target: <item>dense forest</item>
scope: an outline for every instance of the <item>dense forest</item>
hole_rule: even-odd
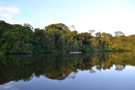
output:
[[[107,33],[103,33],[97,32],[93,37],[91,32],[78,33],[76,30],[72,31],[64,24],[60,23],[56,24],[52,24],[47,26],[43,29],[35,28],[34,30],[33,27],[29,24],[20,25],[18,24],[9,24],[4,21],[0,21],[0,54],[14,54],[18,53],[22,54],[41,53],[50,53],[57,52],[61,53],[78,52],[95,52],[100,51],[104,52],[106,51],[110,52],[115,51],[135,51],[135,35],[126,36],[123,34],[119,32],[116,32],[116,36],[112,36],[111,34]]]

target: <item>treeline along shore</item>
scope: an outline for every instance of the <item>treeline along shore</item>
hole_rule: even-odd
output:
[[[135,50],[135,35],[126,36],[123,34],[119,32],[116,32],[116,36],[112,36],[111,34],[103,32],[104,33],[97,32],[93,37],[91,32],[78,33],[76,30],[72,31],[64,24],[60,23],[56,24],[52,24],[47,26],[43,29],[37,28],[33,29],[31,25],[29,24],[19,25],[21,24],[11,24],[7,23],[4,21],[0,20],[0,54],[23,54],[42,53],[61,53],[80,52],[117,52],[130,51],[134,52]]]

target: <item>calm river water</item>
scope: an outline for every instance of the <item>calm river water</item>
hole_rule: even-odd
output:
[[[135,54],[131,53],[98,53],[90,54],[86,53],[88,54],[62,54],[64,55],[59,54],[59,55],[52,54],[32,55],[34,56],[26,55],[17,55],[1,56],[0,59],[0,90],[135,90]]]

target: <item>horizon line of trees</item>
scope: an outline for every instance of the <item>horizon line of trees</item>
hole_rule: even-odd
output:
[[[0,21],[0,54],[14,54],[19,53],[23,54],[30,53],[41,53],[46,52],[44,53],[61,52],[59,53],[68,52],[83,52],[106,51],[135,51],[134,46],[135,48],[135,35],[126,36],[120,31],[115,32],[116,36],[112,36],[111,34],[103,32],[104,33],[97,32],[95,36],[92,36],[92,32],[94,31],[89,32],[79,33],[75,30],[74,31],[70,31],[70,29],[64,24],[63,23],[53,24],[47,26],[43,29],[37,28],[33,29],[33,27],[29,24],[20,25],[18,24],[9,24],[4,21]]]

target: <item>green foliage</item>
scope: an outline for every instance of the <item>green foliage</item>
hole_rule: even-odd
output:
[[[60,23],[56,24],[52,24],[45,27],[45,29],[41,29],[37,28],[33,30],[32,26],[29,24],[24,24],[24,26],[17,24],[12,25],[7,23],[3,21],[0,21],[0,53],[10,54],[23,53],[41,53],[46,52],[44,53],[61,52],[59,53],[68,52],[84,52],[103,51],[101,52],[107,51],[111,51],[109,52],[116,51],[135,51],[134,47],[135,47],[135,35],[127,36],[121,35],[123,36],[118,35],[114,37],[110,34],[106,33],[102,33],[98,32],[95,37],[90,34],[92,33],[86,33],[88,32],[83,33],[79,33],[76,31],[70,31],[68,27],[64,24]]]
[[[32,53],[33,51],[33,44],[32,46],[33,38],[33,33],[29,28],[21,26],[22,25],[13,25],[14,28],[7,29],[7,31],[2,34],[0,40],[0,48],[1,46],[0,50],[6,53]]]

